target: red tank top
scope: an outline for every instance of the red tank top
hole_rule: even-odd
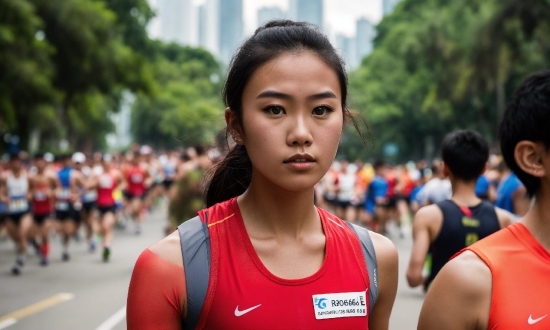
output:
[[[104,207],[111,206],[115,205],[115,201],[113,197],[113,192],[117,185],[117,181],[115,176],[111,173],[104,173],[99,176],[99,183],[97,191],[98,193],[97,204]]]
[[[200,211],[201,218],[207,219],[211,245],[211,269],[209,286],[204,306],[199,321],[197,329],[368,329],[368,317],[365,312],[362,316],[354,316],[338,317],[338,313],[345,315],[353,310],[358,311],[368,311],[369,305],[368,292],[370,283],[359,240],[355,233],[341,220],[321,209],[318,209],[326,238],[326,250],[324,262],[319,270],[311,276],[300,279],[283,279],[272,274],[263,264],[256,253],[246,230],[235,198],[226,202],[215,205],[207,210]],[[317,311],[336,318],[317,319]],[[327,314],[327,310],[336,310]]]
[[[33,203],[33,214],[38,215],[44,215],[52,213],[52,206],[50,198],[48,197],[48,193],[49,187],[43,184],[35,186],[34,191],[32,205]]]
[[[492,275],[492,294],[488,326],[488,330],[521,329],[550,329],[550,254],[532,235],[522,223],[516,223],[476,243],[465,249],[474,252],[490,268]]]
[[[126,178],[128,183],[128,187],[127,191],[132,194],[137,196],[141,196],[146,191],[144,183],[145,175],[144,171],[138,166],[132,166],[127,169]]]

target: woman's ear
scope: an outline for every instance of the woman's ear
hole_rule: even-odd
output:
[[[514,152],[515,161],[522,171],[532,176],[539,178],[544,177],[548,174],[544,165],[545,158],[548,152],[546,148],[543,143],[539,142],[527,141],[520,141],[516,146]]]
[[[228,131],[230,135],[235,142],[235,143],[239,145],[243,144],[242,130],[238,119],[237,114],[228,107],[228,108],[225,109],[225,118]]]

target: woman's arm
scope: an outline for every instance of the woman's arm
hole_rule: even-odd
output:
[[[374,330],[387,330],[389,327],[389,320],[395,299],[397,290],[398,276],[398,255],[397,250],[393,243],[387,238],[379,234],[369,232],[373,241],[378,265],[378,288],[379,294],[373,309],[369,317],[369,329]]]
[[[182,329],[182,324],[185,319],[186,305],[186,296],[185,279],[178,232],[177,231],[144,251],[137,260],[130,283],[127,302],[127,323],[128,329]]]

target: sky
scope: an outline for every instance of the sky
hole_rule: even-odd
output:
[[[376,25],[381,20],[382,14],[382,0],[324,0],[324,19],[327,30],[332,34],[344,34],[352,37],[355,33],[355,21],[364,16]],[[257,13],[258,9],[268,6],[278,6],[285,10],[288,9],[289,0],[243,0],[244,10],[244,31],[246,35],[251,34],[257,26]],[[206,0],[193,0],[194,5],[199,5]]]

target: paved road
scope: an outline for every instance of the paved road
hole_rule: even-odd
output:
[[[37,257],[30,255],[21,275],[17,277],[12,276],[9,271],[14,259],[12,242],[0,240],[0,329],[99,329],[103,330],[116,329],[125,329],[124,309],[128,285],[134,263],[141,251],[161,238],[164,221],[161,213],[157,212],[145,220],[143,235],[139,236],[134,235],[131,226],[125,231],[117,231],[111,260],[108,264],[101,262],[99,252],[92,254],[88,252],[85,242],[72,242],[71,251],[72,259],[68,262],[62,262],[60,257],[61,253],[59,239],[54,239],[52,246],[50,266],[44,268],[39,266]],[[397,298],[391,320],[390,330],[415,329],[423,297],[421,290],[411,290],[406,285],[404,274],[411,243],[410,238],[400,239],[395,235],[394,241],[398,247],[400,258],[400,280]]]

